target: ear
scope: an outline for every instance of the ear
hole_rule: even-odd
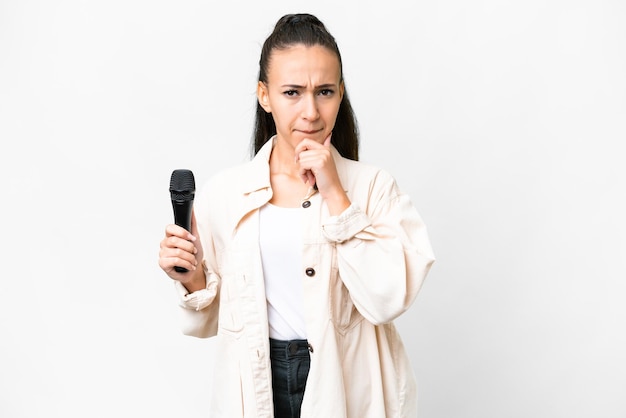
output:
[[[271,113],[271,108],[269,102],[269,94],[267,85],[263,82],[259,80],[257,87],[257,98],[260,105],[267,113]]]
[[[345,86],[343,80],[340,83],[339,90],[340,98],[340,102],[343,98],[345,90]]]

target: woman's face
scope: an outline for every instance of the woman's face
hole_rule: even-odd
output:
[[[268,83],[259,82],[257,92],[259,102],[265,111],[272,113],[276,126],[278,140],[286,141],[295,147],[303,139],[308,138],[322,143],[333,129],[344,91],[344,86],[340,79],[340,69],[338,57],[328,49],[319,45],[308,47],[298,44],[283,50],[272,50],[267,75]]]

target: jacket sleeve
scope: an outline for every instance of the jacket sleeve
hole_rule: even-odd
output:
[[[338,216],[331,217],[322,226],[326,239],[336,243],[337,253],[337,265],[341,279],[348,290],[353,303],[364,318],[376,325],[390,322],[408,309],[415,299],[435,259],[424,223],[407,195],[400,192],[394,179],[386,172],[380,171],[372,181],[366,196],[350,196],[352,202],[351,206]]]
[[[219,305],[219,277],[213,273],[208,273],[205,267],[205,273],[207,277],[207,284],[206,288],[190,293],[187,290],[180,282],[175,281],[175,285],[179,300],[181,325],[183,334],[203,338],[207,338],[216,335],[217,331],[217,324]]]
[[[204,254],[202,265],[206,276],[206,288],[190,293],[180,282],[174,281],[179,300],[182,334],[203,338],[211,337],[217,334],[219,310],[219,295],[221,284],[221,279],[218,273],[213,238],[207,217],[208,209],[208,191],[203,189],[201,193],[196,195],[196,199],[194,203],[194,211],[198,226],[198,231]]]

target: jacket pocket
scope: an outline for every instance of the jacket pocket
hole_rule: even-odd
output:
[[[331,273],[330,284],[329,289],[330,295],[329,295],[331,315],[332,320],[337,331],[343,334],[346,333],[363,320],[363,316],[357,310],[351,298],[348,290],[341,279],[337,268],[332,268]]]
[[[243,330],[243,322],[241,318],[240,304],[239,295],[237,289],[237,283],[238,277],[232,275],[222,277],[222,283],[220,297],[219,317],[218,324],[218,333],[227,334],[239,338]]]

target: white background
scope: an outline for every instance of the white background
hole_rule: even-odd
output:
[[[411,196],[428,226],[437,261],[413,308],[397,321],[419,380],[421,418],[481,418],[626,417],[626,256],[624,143],[626,136],[626,3],[617,0],[435,1],[318,1],[232,2],[135,0],[75,1],[0,0],[0,114],[1,162],[0,414],[1,418],[206,416],[206,394],[211,384],[213,342],[181,335],[172,284],[157,266],[158,247],[165,225],[173,220],[168,188],[172,169],[192,168],[199,184],[217,170],[247,159],[260,45],[282,13],[311,12],[321,18],[336,37],[343,55],[347,86],[362,129],[362,160],[387,168]]]

